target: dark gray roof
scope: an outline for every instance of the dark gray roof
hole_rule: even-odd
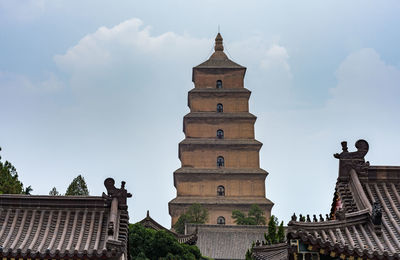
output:
[[[169,233],[173,235],[179,242],[183,244],[187,244],[191,245],[196,243],[197,239],[197,234],[195,229],[193,233],[185,235],[181,234],[178,234],[166,228],[157,222],[152,218],[150,217],[149,212],[148,210],[145,218],[138,223],[141,223],[145,228],[150,228],[154,230],[164,230]]]
[[[251,247],[253,242],[264,240],[264,234],[267,228],[266,226],[246,226],[214,225],[210,225],[188,224],[186,229],[190,232],[197,228],[198,239],[196,244],[201,251],[202,255],[216,259],[245,259],[246,251]]]
[[[354,152],[347,152],[347,143],[342,142],[343,152],[334,156],[339,159],[339,175],[336,187],[334,199],[329,220],[318,222],[299,222],[295,218],[289,223],[288,234],[289,239],[298,239],[312,247],[324,249],[327,253],[332,252],[338,255],[371,258],[377,257],[382,258],[400,259],[400,167],[370,166],[369,162],[365,162],[364,157],[368,150],[368,143],[362,139],[355,144],[358,150]]]
[[[0,257],[11,258],[89,258],[93,259],[104,258],[115,259],[127,253],[128,224],[129,218],[126,203],[126,199],[129,195],[124,188],[118,189],[114,187],[114,180],[109,178],[105,182],[109,195],[103,194],[103,197],[85,196],[44,196],[22,195],[0,195]],[[116,207],[112,209],[113,200]]]
[[[288,259],[288,244],[286,243],[281,243],[277,244],[269,245],[264,245],[258,246],[253,248],[253,255],[254,259],[259,260],[284,260]]]

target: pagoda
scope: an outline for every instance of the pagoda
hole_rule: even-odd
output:
[[[263,143],[255,140],[254,129],[256,118],[249,110],[248,102],[251,92],[244,87],[244,79],[246,68],[230,60],[224,52],[222,36],[218,33],[215,40],[215,51],[208,60],[193,68],[192,77],[194,88],[188,92],[188,105],[191,111],[183,118],[183,131],[185,135],[185,139],[179,143],[179,157],[182,167],[174,172],[174,185],[177,191],[177,197],[169,202],[169,213],[172,219],[172,227],[181,215],[194,203],[198,203],[208,209],[209,215],[207,224],[220,224],[235,225],[232,215],[232,210],[239,210],[247,214],[252,204],[257,204],[263,211],[266,217],[269,218],[273,203],[265,197],[265,179],[268,174],[265,170],[261,169],[259,163],[259,152]]]

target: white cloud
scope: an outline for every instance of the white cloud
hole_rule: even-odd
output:
[[[123,22],[111,28],[101,27],[94,33],[86,36],[76,45],[71,48],[63,55],[56,55],[54,59],[56,63],[61,69],[74,74],[84,73],[95,70],[105,70],[114,69],[114,65],[120,65],[124,63],[130,64],[137,63],[138,66],[158,65],[154,60],[164,63],[173,62],[175,64],[183,63],[192,57],[198,57],[199,50],[204,50],[210,44],[210,40],[193,38],[187,35],[179,35],[172,32],[167,32],[157,36],[152,36],[150,32],[150,27],[143,27],[143,22],[136,18],[134,18]]]
[[[359,116],[366,115],[369,117],[383,112],[388,113],[393,116],[400,108],[400,70],[395,67],[385,63],[374,49],[369,48],[365,48],[350,54],[340,65],[336,73],[338,84],[334,89],[331,89],[332,97],[328,104],[329,107],[341,110],[345,110],[354,115],[358,114]]]
[[[290,66],[288,62],[289,56],[287,51],[286,48],[277,44],[273,44],[266,52],[266,53],[265,57],[261,60],[261,67],[265,69],[266,70],[270,70],[275,68],[279,68],[284,70],[286,71],[288,75],[286,76],[291,77]]]

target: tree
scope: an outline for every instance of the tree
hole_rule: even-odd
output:
[[[279,243],[283,243],[285,240],[285,232],[283,224],[283,221],[281,221],[281,222],[278,229],[277,235],[277,239]]]
[[[272,215],[268,223],[268,234],[264,234],[264,238],[265,238],[267,244],[272,244],[281,243],[285,241],[285,233],[283,223],[283,221],[282,220],[277,230],[278,222],[279,224],[278,218],[273,215]]]
[[[86,183],[84,179],[81,175],[79,175],[75,178],[74,178],[70,185],[69,185],[65,194],[67,196],[76,196],[89,195],[89,192]]]
[[[245,260],[253,260],[254,258],[252,254],[253,254],[253,249],[255,245],[255,243],[253,240],[251,248],[247,250],[245,256]]]
[[[266,220],[264,214],[264,213],[258,205],[254,204],[252,204],[250,209],[247,215],[247,216],[242,212],[238,210],[233,210],[232,213],[232,217],[237,225],[264,225],[266,224]]]
[[[23,192],[23,194],[27,195],[31,195],[31,193],[33,190],[31,186],[29,186],[25,188]]]
[[[173,227],[174,227],[175,231],[180,234],[183,234],[185,230],[185,223],[187,223],[204,224],[208,219],[208,210],[201,205],[202,204],[194,203],[196,204],[192,204],[186,212],[180,216],[178,220]]]
[[[32,190],[31,186],[29,186],[25,189],[24,190],[23,184],[18,178],[18,174],[15,167],[8,161],[2,162],[1,159],[1,155],[0,157],[0,194],[29,194]],[[1,152],[1,147],[0,150]]]
[[[139,223],[129,225],[129,253],[131,259],[149,259],[153,260],[164,259],[182,259],[184,260],[201,259],[201,255],[200,251],[197,247],[179,243],[175,237],[170,233],[164,230],[156,231],[152,229],[146,228]]]
[[[268,234],[264,234],[265,239],[267,244],[273,244],[277,243],[277,231],[276,229],[278,222],[277,218],[273,215],[272,215],[269,220],[268,225]]]
[[[56,187],[54,187],[50,190],[49,195],[52,196],[60,196],[61,194],[57,191]]]

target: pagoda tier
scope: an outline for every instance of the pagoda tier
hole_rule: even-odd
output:
[[[248,103],[251,93],[248,89],[244,88],[244,79],[246,68],[230,60],[223,51],[222,38],[218,33],[215,43],[215,51],[208,60],[193,68],[193,76],[194,88],[188,92],[188,105],[191,111],[183,118],[183,131],[185,135],[185,139],[179,143],[179,157],[182,167],[174,172],[174,185],[177,191],[177,197],[169,202],[169,212],[172,218],[172,226],[192,204],[199,203],[209,210],[209,218],[207,224],[235,224],[231,216],[233,210],[240,210],[246,213],[253,204],[257,204],[269,219],[273,203],[265,197],[265,180],[268,173],[260,168],[259,161],[259,152],[262,146],[261,142],[255,140],[254,129],[256,117],[250,113]]]

